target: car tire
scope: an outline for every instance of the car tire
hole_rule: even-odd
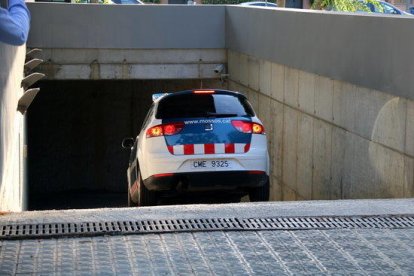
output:
[[[249,191],[249,198],[251,202],[268,201],[269,201],[269,192],[270,188],[269,179],[267,179],[267,180],[263,186],[255,188],[250,188]]]
[[[139,187],[138,202],[138,206],[153,206],[157,204],[157,193],[153,191],[148,190],[145,186],[142,179],[141,174],[142,173],[138,172],[139,182]]]

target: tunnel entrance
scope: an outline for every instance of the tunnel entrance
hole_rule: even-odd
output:
[[[127,188],[126,171],[128,164],[129,152],[121,148],[122,139],[126,137],[135,137],[152,102],[151,95],[157,92],[176,91],[200,87],[200,80],[150,80],[104,81],[44,81],[40,83],[41,91],[32,104],[27,115],[28,155],[28,186],[29,210],[118,207],[127,206]],[[204,87],[220,87],[222,83],[212,80],[203,80]]]

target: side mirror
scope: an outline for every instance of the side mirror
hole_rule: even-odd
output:
[[[134,138],[127,137],[129,138],[124,138],[122,142],[122,148],[127,149],[131,149],[133,147],[135,140]]]

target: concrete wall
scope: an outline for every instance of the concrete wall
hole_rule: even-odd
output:
[[[36,3],[29,3],[28,6],[32,14],[31,31],[28,42],[28,47],[76,49],[196,49],[210,49],[225,48],[225,6],[184,6],[122,5],[87,5]]]
[[[243,91],[247,94],[264,122],[269,138],[270,153],[272,162],[272,200],[320,199],[378,198],[414,197],[414,192],[414,118],[414,87],[411,82],[414,71],[414,60],[411,54],[414,44],[414,19],[394,16],[359,15],[295,10],[245,9],[238,7],[228,7],[226,11],[226,40],[230,78],[230,89]]]
[[[39,69],[51,80],[84,79],[194,79],[218,78],[213,69],[218,65],[226,62],[225,41],[225,6],[200,6],[102,5],[87,5],[32,3],[28,5],[32,15],[32,25],[28,43],[28,47],[37,47],[43,49],[42,59],[46,61]]]
[[[389,94],[376,90],[329,78],[233,51],[229,51],[229,70],[231,77],[229,88],[246,93],[263,122],[268,135],[272,168],[272,200],[278,200],[376,198],[414,197],[414,101]]]
[[[228,49],[273,62],[331,78],[382,91],[394,95],[414,100],[414,89],[412,78],[414,74],[414,59],[412,53],[414,46],[414,17],[385,16],[370,14],[358,14],[286,9],[258,9],[229,6],[226,10],[226,45]]]
[[[24,118],[21,114],[17,112],[17,102],[23,91],[20,85],[23,75],[23,68],[25,56],[25,46],[15,47],[0,43],[0,145],[0,211],[20,211],[25,208],[25,195],[23,166],[24,166],[23,146],[24,136]]]

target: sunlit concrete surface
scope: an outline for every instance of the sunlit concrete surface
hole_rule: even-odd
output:
[[[108,236],[14,240],[0,240],[0,275],[34,274],[39,275],[215,275],[314,275],[318,274],[331,275],[412,275],[414,271],[414,228],[392,229],[345,229],[284,231],[214,231]],[[34,223],[158,219],[199,218],[252,218],[314,216],[400,215],[414,214],[414,199],[403,200],[358,200],[269,203],[248,203],[213,205],[166,206],[141,208],[107,209],[30,212],[0,216],[0,224],[23,224]]]
[[[26,192],[25,183],[25,162],[24,149],[25,127],[24,117],[17,110],[18,101],[24,92],[21,83],[23,76],[23,67],[25,60],[25,46],[18,47],[0,43],[0,210],[5,211],[21,211],[25,209]]]
[[[117,220],[158,219],[220,218],[261,218],[287,216],[297,217],[300,216],[343,216],[376,215],[391,214],[395,215],[402,214],[414,214],[414,199],[393,199],[391,200],[353,200],[319,201],[277,202],[255,203],[213,204],[162,206],[134,208],[111,208],[76,210],[64,210],[36,211],[16,213],[11,213],[6,215],[0,216],[0,224],[21,223],[48,223],[71,222],[85,222]]]

